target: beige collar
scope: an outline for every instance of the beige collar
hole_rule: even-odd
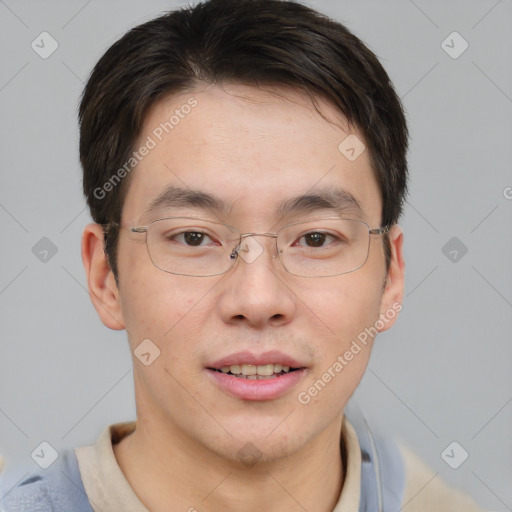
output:
[[[95,512],[144,512],[148,511],[128,483],[117,462],[112,446],[135,429],[136,422],[124,422],[107,426],[101,433],[95,445],[80,447],[75,449],[83,484],[92,507]],[[333,512],[358,512],[360,495],[361,456],[359,443],[355,431],[345,417],[342,427],[342,438],[346,447],[347,463],[344,484],[338,501]]]

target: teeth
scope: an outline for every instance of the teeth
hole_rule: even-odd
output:
[[[257,368],[259,367],[252,365],[247,365],[243,364],[241,369],[242,371],[240,372],[244,375],[248,376],[252,376],[257,374]]]
[[[282,372],[288,373],[290,371],[290,367],[279,364],[254,365],[247,364],[235,365],[223,367],[219,370],[223,373],[229,373],[240,376],[244,376],[247,378],[253,379],[262,377],[269,378],[275,374],[278,374]]]
[[[237,379],[238,378],[249,380],[265,380],[277,378],[278,374],[274,374],[271,376],[252,375],[248,375],[238,374],[239,375],[235,375]]]
[[[261,376],[269,376],[273,375],[274,371],[274,365],[272,364],[266,364],[268,365],[264,365],[258,366],[256,368],[256,373]]]

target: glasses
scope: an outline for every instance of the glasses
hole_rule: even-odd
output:
[[[286,225],[274,233],[242,233],[234,227],[219,222],[191,217],[171,217],[154,220],[147,226],[129,228],[132,233],[145,233],[147,249],[152,262],[159,270],[178,275],[204,277],[224,274],[233,267],[240,257],[250,264],[263,253],[263,248],[253,237],[270,237],[275,239],[276,251],[273,258],[277,255],[286,271],[294,275],[304,277],[328,277],[349,273],[359,269],[367,262],[371,235],[382,235],[389,232],[389,227],[371,228],[364,222],[359,220],[335,218],[322,218],[305,222],[299,222]]]

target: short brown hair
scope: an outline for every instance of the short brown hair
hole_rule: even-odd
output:
[[[388,75],[372,51],[341,24],[295,1],[271,0],[208,0],[194,6],[172,11],[132,29],[108,49],[95,66],[84,90],[79,111],[80,133],[80,158],[83,169],[83,188],[93,220],[105,226],[105,251],[117,280],[116,249],[122,208],[129,180],[129,175],[116,186],[104,187],[130,158],[150,107],[165,96],[190,90],[200,82],[211,84],[228,82],[257,86],[286,86],[301,91],[312,98],[318,96],[328,100],[352,124],[358,127],[365,139],[382,197],[381,225],[394,225],[401,214],[407,186],[407,170],[406,157],[408,134],[403,108]],[[389,240],[385,237],[385,250],[387,265],[390,257]]]

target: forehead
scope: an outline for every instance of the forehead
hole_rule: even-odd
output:
[[[169,186],[207,193],[223,201],[231,215],[263,220],[278,211],[277,205],[288,199],[316,191],[334,189],[343,190],[354,196],[360,204],[368,221],[379,222],[381,205],[379,190],[371,166],[368,151],[364,150],[355,160],[339,149],[344,140],[360,142],[355,151],[361,151],[363,138],[354,127],[350,127],[331,105],[318,98],[317,105],[328,120],[323,119],[309,99],[298,92],[287,89],[264,90],[249,86],[224,84],[220,86],[207,86],[167,98],[155,104],[146,117],[143,130],[135,146],[135,151],[145,146],[149,148],[132,172],[123,210],[123,218],[129,222],[138,222],[151,203]]]

